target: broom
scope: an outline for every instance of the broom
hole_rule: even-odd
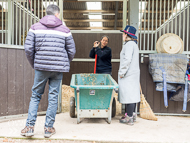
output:
[[[141,85],[140,86],[141,97],[140,108],[140,117],[144,119],[152,120],[157,121],[157,118],[153,112],[150,106],[146,100],[142,92]]]

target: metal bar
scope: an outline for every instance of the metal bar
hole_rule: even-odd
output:
[[[34,11],[35,19],[34,23],[36,23],[36,0],[34,0]]]
[[[39,0],[38,1],[38,21],[39,23],[40,16],[40,12],[39,3],[40,5]]]
[[[79,95],[79,87],[77,87],[77,124],[81,123],[80,122],[79,112],[80,108]]]
[[[17,19],[18,11],[18,2],[16,0],[16,20],[15,18],[16,24],[16,38],[15,36],[16,42],[16,46],[18,43],[18,37],[17,39],[18,35],[17,36],[18,32],[18,17]]]
[[[150,0],[148,2],[148,32],[147,45],[147,50],[150,50],[149,43],[149,34],[150,36],[149,31],[150,24],[149,26],[150,20]]]
[[[12,30],[12,1],[10,0],[8,0],[8,44],[11,44],[11,40]]]
[[[20,7],[19,20],[19,45],[21,45],[21,9]],[[21,7],[21,0],[19,4],[20,4]]]
[[[32,0],[30,2],[30,13],[31,11],[30,16],[30,28],[32,25]]]
[[[160,0],[160,28],[161,26],[162,14],[161,7],[162,7],[161,3],[162,5],[162,0]],[[159,30],[159,38],[161,35],[161,27]]]
[[[189,27],[189,8],[190,4],[189,6],[189,0],[188,0],[188,4],[187,17],[187,36],[186,40],[187,44],[186,46],[187,48],[187,52],[189,49],[189,29],[188,31]]]
[[[169,6],[171,1],[168,0],[168,15],[167,20],[168,18],[167,22],[168,20],[167,27],[167,33],[169,33],[169,13],[170,11]]]
[[[187,0],[184,0],[184,5],[183,18],[183,40],[185,43],[185,1]],[[186,46],[186,50],[187,52],[187,48]],[[188,12],[189,12],[189,11],[188,10]],[[184,48],[184,50],[185,50],[185,49]]]
[[[115,2],[115,6],[116,4],[115,9],[115,18],[114,29],[115,31],[117,27],[117,23],[118,11],[118,2],[119,1]]]
[[[0,48],[4,48],[19,49],[24,49],[24,46],[14,45],[0,44]],[[141,50],[139,51],[140,55],[142,52],[144,54],[157,53],[156,51],[147,50],[145,51],[146,50]],[[84,60],[81,58],[74,58],[73,61],[86,61],[88,60]],[[186,54],[190,55],[190,51],[187,52],[185,51],[181,54]],[[118,59],[112,59],[112,62],[117,62],[120,60]],[[94,60],[92,59],[88,59],[89,61],[93,61],[94,63]]]
[[[175,34],[177,34],[177,4],[178,0],[176,0],[176,8],[175,21]]]
[[[123,30],[127,24],[126,22],[127,18],[127,1],[125,0],[123,2]]]
[[[45,7],[46,5],[45,10],[47,7],[47,0],[45,0]],[[46,13],[45,15],[47,15]]]
[[[146,7],[147,3],[146,5],[146,0],[145,0],[145,4],[144,13],[144,36],[143,40],[144,38],[143,43],[143,50],[145,50],[145,34],[146,24],[145,20],[146,22]]]
[[[63,21],[63,0],[59,0],[59,4],[60,12],[60,20]]]
[[[139,37],[140,41],[140,47],[139,47],[141,51],[142,36],[142,20],[143,16],[142,9],[142,0],[141,1],[141,11],[140,24],[140,39]]]
[[[114,88],[112,91],[112,94],[109,107],[108,110],[109,114],[108,112],[108,123],[110,124],[111,123],[112,109],[112,104],[115,93]]]
[[[164,25],[163,30],[163,34],[165,34],[165,24],[166,26],[165,18],[165,14],[166,4],[166,0],[164,0]]]
[[[25,117],[24,118],[28,116],[28,113],[26,114],[12,115],[8,116],[4,116],[0,117],[0,122],[9,121],[11,120],[9,119],[13,119],[17,118],[16,119],[21,118]],[[37,115],[45,115],[46,113],[46,111],[42,112],[37,112]]]
[[[181,0],[180,1],[180,8],[179,21],[179,36],[181,39]]]
[[[171,33],[173,33],[173,26],[174,22],[172,21],[174,21],[173,14],[174,16],[173,9],[174,11],[173,5],[174,7],[173,2],[175,1],[172,0],[172,18],[171,29]]]
[[[12,6],[12,13],[11,11],[12,17],[12,23],[11,21],[12,26],[12,30],[11,37],[12,35],[11,41],[12,39],[11,44],[15,45],[14,44],[14,0],[13,1],[11,4]]]
[[[153,13],[154,9],[154,1],[152,1],[152,19],[151,17],[152,21],[152,32],[151,45],[151,50],[153,50],[153,28],[154,22],[153,24],[154,15],[154,11]]]
[[[4,9],[3,11],[4,1],[2,1],[2,45],[4,42],[4,32],[3,34],[4,28],[4,20],[3,22],[4,18],[4,14],[3,16],[4,12],[3,13]],[[5,20],[6,20],[6,19],[5,18]]]
[[[157,28],[157,20],[158,8],[158,0],[156,0],[156,30]],[[155,48],[155,52],[156,51],[156,47],[157,35],[157,31],[155,34],[155,46],[154,44]]]
[[[190,115],[190,114],[181,114],[167,113],[154,113],[155,115],[160,116],[180,116],[189,117]],[[140,114],[138,111],[137,114]]]
[[[25,31],[28,31],[26,30],[25,29],[25,18],[26,16],[24,8],[23,10],[23,46],[25,43]]]
[[[41,19],[43,16],[43,2],[42,0],[41,9]]]
[[[27,1],[27,30],[25,31],[28,31],[29,30],[28,25],[29,24],[28,17],[28,11],[29,13],[28,7],[29,9],[28,4],[28,0]]]
[[[8,38],[7,40],[8,36],[8,25],[7,27],[8,23],[8,2],[5,2],[6,9],[5,7],[6,10],[5,15],[5,28],[6,32],[5,35],[5,44],[9,43],[8,42]]]

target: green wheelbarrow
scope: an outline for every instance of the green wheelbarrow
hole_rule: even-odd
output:
[[[75,108],[76,106],[77,116],[77,122],[79,125],[80,121],[80,118],[107,118],[108,123],[111,123],[111,117],[114,117],[116,113],[116,102],[114,97],[115,91],[117,94],[118,90],[118,85],[114,79],[108,74],[73,74],[72,77],[70,85],[74,89],[75,97],[71,97],[70,100],[70,115],[73,119],[75,116]]]

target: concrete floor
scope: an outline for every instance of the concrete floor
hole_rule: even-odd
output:
[[[185,143],[190,142],[190,118],[188,117],[159,116],[158,117],[158,121],[152,121],[143,119],[138,116],[137,121],[133,126],[129,126],[125,124],[120,124],[118,121],[120,117],[118,116],[112,119],[112,123],[108,124],[104,119],[83,119],[81,123],[77,124],[77,118],[70,118],[69,113],[62,113],[56,115],[56,120],[54,126],[56,130],[56,134],[51,137],[51,139],[65,139],[78,140],[112,142],[174,142]],[[26,118],[21,118],[23,119],[11,120],[0,123],[0,136],[2,137],[21,138],[25,138],[20,135],[21,128],[22,130],[25,126]],[[38,116],[35,127],[35,134],[34,138],[43,138],[43,129],[45,118],[45,116]]]

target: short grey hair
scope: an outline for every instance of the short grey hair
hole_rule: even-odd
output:
[[[60,13],[60,8],[56,5],[52,4],[48,6],[46,10],[47,15],[55,15],[56,13]]]

